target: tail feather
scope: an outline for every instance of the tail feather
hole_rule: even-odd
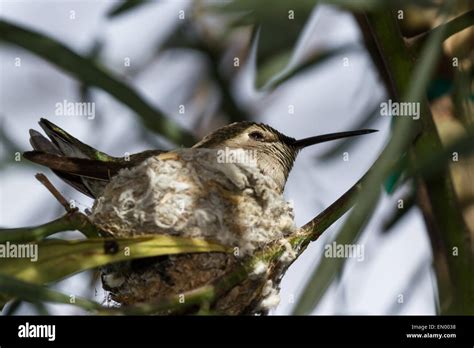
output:
[[[96,198],[101,195],[110,178],[117,174],[120,169],[125,168],[130,168],[152,156],[162,153],[164,151],[158,150],[150,150],[131,155],[128,159],[114,157],[110,156],[87,145],[72,136],[62,129],[46,119],[41,119],[39,123],[41,127],[45,132],[49,139],[38,132],[34,130],[30,130],[30,143],[35,151],[29,151],[24,153],[24,157],[31,161],[45,166],[49,168],[64,181],[79,191],[92,198]]]
[[[65,156],[94,159],[105,161],[113,161],[117,159],[104,153],[83,143],[53,123],[41,117],[39,124],[54,144]]]
[[[32,129],[31,128],[29,132],[30,136],[30,143],[34,150],[41,151],[48,153],[57,155],[61,155],[62,154],[60,150],[50,141],[46,138],[40,133]]]
[[[99,151],[81,142],[53,123],[45,119],[41,119],[39,123],[41,127],[50,139],[48,139],[40,133],[32,129],[30,131],[30,143],[35,151],[25,152],[24,157],[36,163],[49,167],[57,175],[68,184],[91,198],[95,198],[101,194],[110,177],[118,171],[118,166],[117,159]],[[104,164],[110,165],[111,170],[104,169]]]
[[[30,128],[30,143],[35,151],[53,155],[59,156],[63,155],[61,151],[49,140],[40,133]],[[82,180],[79,176],[69,174],[65,172],[52,169],[55,174],[68,184],[89,197],[94,198],[94,194],[85,186]],[[28,152],[24,152],[24,157],[32,161],[38,163],[33,159],[29,157]]]

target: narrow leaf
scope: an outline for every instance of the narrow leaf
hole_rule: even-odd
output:
[[[19,280],[15,278],[1,274],[0,275],[0,294],[4,297],[21,299],[29,302],[36,303],[49,302],[73,305],[89,310],[99,310],[103,308],[99,303],[79,297],[75,297],[73,302],[71,302],[71,297],[63,293],[50,289],[46,287]]]
[[[119,239],[58,240],[47,240],[37,243],[38,249],[37,260],[33,261],[29,258],[0,258],[0,274],[16,277],[18,279],[39,284],[52,282],[82,271],[115,262],[155,256],[199,252],[227,252],[226,247],[198,239],[192,239],[163,235]]]
[[[112,7],[111,10],[108,11],[107,16],[110,18],[116,17],[130,11],[147,3],[149,1],[143,0],[125,0]]]

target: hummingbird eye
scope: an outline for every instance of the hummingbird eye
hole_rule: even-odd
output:
[[[256,141],[264,141],[265,137],[264,137],[263,133],[262,133],[258,131],[254,131],[249,134],[249,136],[250,138]]]

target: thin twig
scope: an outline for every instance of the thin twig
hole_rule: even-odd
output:
[[[35,178],[45,186],[55,198],[65,209],[68,213],[71,213],[78,210],[77,208],[71,208],[70,204],[69,203],[66,199],[54,186],[45,175],[41,173],[36,173]]]

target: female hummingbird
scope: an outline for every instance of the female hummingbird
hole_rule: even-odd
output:
[[[93,148],[83,143],[53,123],[45,119],[41,119],[39,124],[50,140],[34,130],[30,130],[30,143],[35,151],[24,152],[24,157],[34,162],[48,167],[64,181],[89,197],[96,198],[100,196],[110,179],[118,173],[121,169],[134,167],[150,157],[158,155],[166,151],[160,150],[149,150],[123,157],[114,157]],[[251,151],[256,154],[256,164],[263,174],[273,178],[281,194],[297,155],[303,148],[324,142],[376,132],[376,130],[366,129],[320,135],[298,140],[283,134],[268,125],[247,121],[230,124],[214,131],[195,144],[192,148],[224,149],[240,149]]]
[[[194,253],[135,260],[102,268],[103,288],[109,291],[113,300],[124,305],[146,302],[178,294],[212,283],[232,270],[237,261],[270,243],[284,241],[287,236],[296,231],[292,209],[283,198],[282,193],[290,171],[298,153],[305,147],[327,141],[375,132],[369,129],[321,135],[297,140],[281,133],[269,126],[252,122],[238,122],[223,127],[206,136],[191,148],[172,151],[150,150],[121,158],[108,155],[82,143],[51,122],[41,118],[40,124],[50,140],[34,130],[30,131],[30,141],[35,151],[24,153],[25,158],[50,168],[63,180],[81,192],[95,199],[90,217],[92,222],[116,238],[155,233],[216,240],[223,245],[239,249],[239,257],[235,253]],[[221,296],[214,305],[216,312],[228,314],[263,313],[276,303],[273,296],[278,293],[274,287],[278,282],[277,272],[269,273],[265,271],[254,272],[259,276],[251,277]],[[213,154],[228,152],[255,154],[251,165],[221,161]]]

